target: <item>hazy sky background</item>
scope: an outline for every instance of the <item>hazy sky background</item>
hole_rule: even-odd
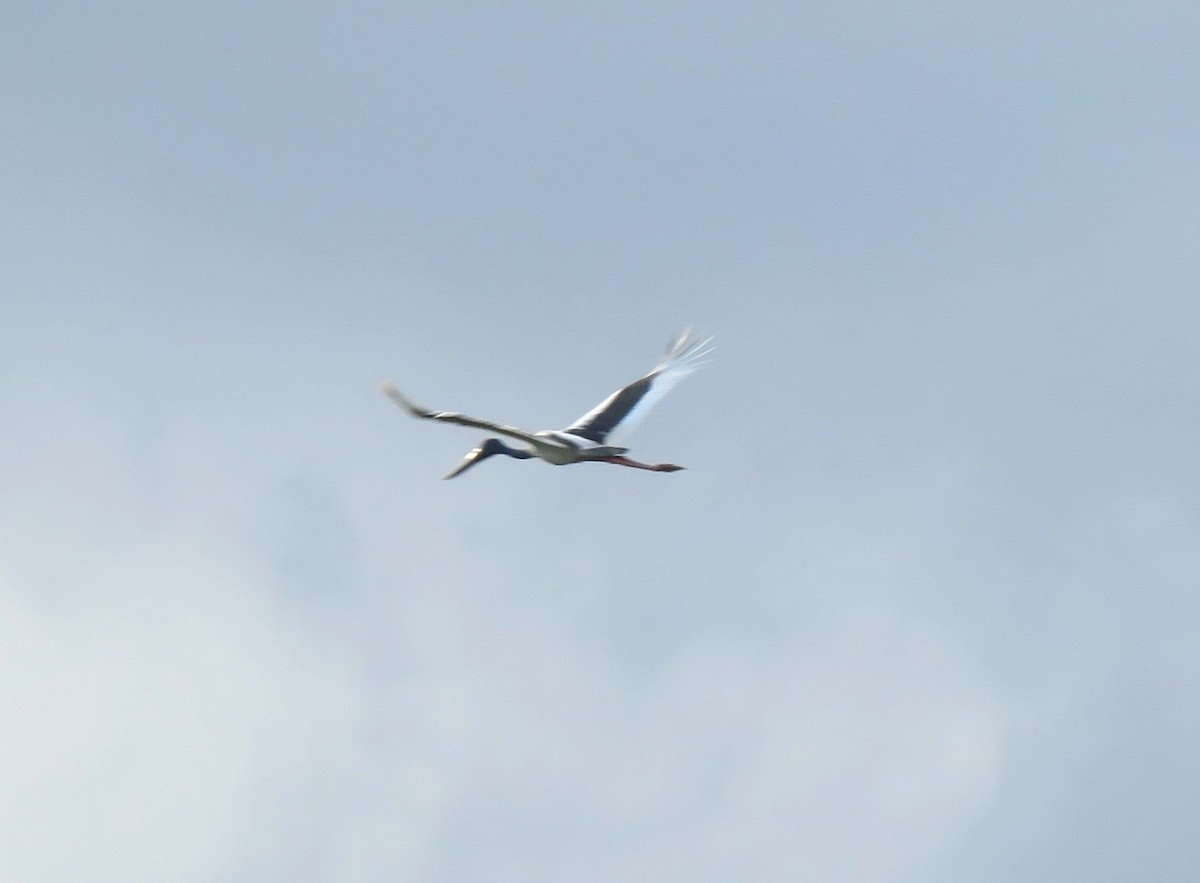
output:
[[[1082,883],[1200,879],[1200,479],[1197,352],[1200,323],[1200,8],[1193,3],[218,3],[7,3],[0,38],[0,876],[15,881],[868,881]],[[449,484],[439,479],[482,434],[410,421],[377,391],[389,377],[418,401],[538,429],[560,427],[651,366],[669,336],[687,324],[718,337],[717,361],[679,387],[630,440],[634,457],[687,464],[682,474],[493,460]]]

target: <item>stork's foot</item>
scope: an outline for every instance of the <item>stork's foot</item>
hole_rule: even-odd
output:
[[[642,463],[620,455],[597,458],[601,461],[650,471],[667,472],[673,472],[682,470],[686,467],[667,463],[661,464],[650,464]]]

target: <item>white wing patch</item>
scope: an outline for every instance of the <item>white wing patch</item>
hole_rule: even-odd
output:
[[[605,444],[612,444],[624,437],[637,426],[654,405],[680,381],[705,364],[713,351],[712,338],[696,339],[688,330],[670,344],[657,365],[645,376],[608,396],[605,400],[575,421],[566,431],[580,430],[593,426],[605,434]],[[637,400],[630,406],[625,403],[635,395]],[[614,409],[624,410],[623,414],[607,413]],[[638,396],[638,387],[644,387]]]

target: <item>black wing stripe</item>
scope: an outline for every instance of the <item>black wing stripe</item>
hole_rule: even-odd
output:
[[[649,390],[654,378],[650,375],[628,385],[613,395],[612,400],[604,409],[587,422],[574,425],[565,431],[601,444],[605,442],[607,435],[612,432],[638,403]]]

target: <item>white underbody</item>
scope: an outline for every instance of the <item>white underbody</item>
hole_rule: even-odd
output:
[[[588,439],[558,430],[535,432],[536,441],[532,443],[535,454],[540,458],[554,465],[565,465],[582,461],[623,454],[628,449],[606,445],[600,445]]]

